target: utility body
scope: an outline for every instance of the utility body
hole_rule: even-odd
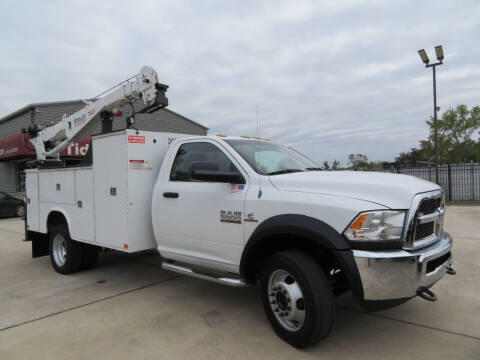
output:
[[[259,286],[267,317],[278,335],[293,346],[300,347],[311,345],[329,334],[334,318],[334,296],[349,289],[365,305],[391,306],[418,295],[430,300],[436,299],[429,288],[446,274],[455,272],[450,268],[452,239],[443,229],[444,201],[440,186],[413,177],[393,174],[340,171],[336,172],[321,171],[315,163],[296,151],[266,139],[243,137],[207,136],[142,131],[129,128],[115,132],[107,131],[92,138],[91,162],[68,167],[48,165],[48,156],[55,158],[56,151],[74,138],[57,140],[56,144],[43,137],[42,155],[34,168],[26,170],[27,205],[26,232],[34,257],[50,254],[52,264],[57,271],[65,274],[94,267],[99,249],[112,249],[129,253],[158,248],[165,269],[232,286]],[[122,98],[122,107],[131,100]]]

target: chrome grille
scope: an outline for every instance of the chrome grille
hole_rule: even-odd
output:
[[[441,196],[440,198],[436,198],[424,199],[420,204],[419,208],[419,212],[425,215],[428,214],[434,213],[439,207],[441,207],[442,200]]]
[[[411,208],[409,214],[407,225],[407,229],[404,248],[409,249],[415,249],[427,246],[437,241],[441,234],[443,227],[444,205],[441,191],[437,191],[429,193],[420,194],[415,197]]]
[[[414,241],[415,239],[415,241],[426,237],[434,233],[434,221],[426,223],[416,225],[415,236]]]

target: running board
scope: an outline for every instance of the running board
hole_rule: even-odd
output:
[[[209,275],[196,272],[194,270],[184,267],[165,262],[160,265],[163,269],[175,272],[180,274],[189,276],[217,283],[233,287],[247,287],[252,286],[243,279],[239,279],[222,277],[220,278]]]

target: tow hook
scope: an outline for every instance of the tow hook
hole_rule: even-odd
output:
[[[447,274],[452,275],[456,275],[456,271],[450,266],[448,266],[446,272]]]
[[[429,301],[433,302],[437,300],[437,298],[435,294],[432,291],[425,287],[421,287],[417,289],[417,295],[426,300]]]

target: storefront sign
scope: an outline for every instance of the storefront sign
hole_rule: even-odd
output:
[[[0,160],[23,157],[29,157],[35,155],[34,146],[29,140],[28,134],[17,133],[0,139]],[[73,143],[59,154],[62,157],[82,157],[86,155],[91,142],[91,137],[85,137],[82,141]]]

